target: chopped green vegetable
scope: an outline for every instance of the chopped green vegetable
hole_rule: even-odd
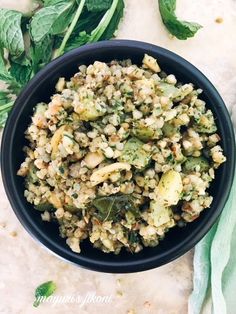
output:
[[[188,157],[184,164],[183,165],[183,170],[186,172],[192,172],[196,171],[196,169],[201,172],[203,172],[208,171],[210,167],[209,163],[207,159],[203,157]]]
[[[132,231],[129,232],[129,234],[128,238],[130,243],[132,244],[139,243],[139,237],[138,233],[132,230]]]
[[[170,123],[166,122],[163,127],[162,129],[164,136],[169,137],[169,138],[176,134],[179,130],[179,127],[176,127]]]
[[[72,213],[76,213],[80,211],[80,209],[75,206],[71,205],[66,205],[64,206],[66,210]]]
[[[55,292],[56,288],[56,284],[52,281],[47,281],[49,282],[46,282],[37,287],[35,291],[35,300],[33,304],[34,307],[38,307],[41,302],[46,298],[47,298],[53,294]]]
[[[110,195],[112,196],[97,197],[92,203],[96,208],[98,211],[97,216],[100,220],[104,221],[108,220],[117,221],[120,216],[124,215],[124,213],[129,211],[135,215],[139,215],[130,196],[124,195]]]
[[[50,211],[55,211],[55,209],[52,204],[48,203],[43,203],[36,205],[33,207],[37,210],[42,212],[47,211],[52,212]]]
[[[194,130],[195,130],[200,133],[204,133],[211,134],[216,132],[217,131],[217,127],[214,120],[213,114],[212,112],[208,110],[206,113],[207,114],[202,115],[198,118],[195,118],[193,125]]]
[[[126,143],[122,152],[122,154],[119,159],[120,161],[129,163],[139,169],[141,169],[145,168],[148,164],[151,158],[151,153],[144,150],[143,147],[144,143],[138,139],[136,138],[130,138]]]
[[[175,14],[176,4],[176,0],[158,0],[160,13],[164,24],[170,33],[180,40],[185,40],[190,37],[193,37],[195,34],[202,26],[197,23],[184,21],[179,20]]]
[[[140,121],[136,122],[132,131],[133,135],[139,139],[145,142],[149,141],[150,140],[154,137],[155,133],[155,130],[149,126],[145,126],[145,124],[141,122],[143,121]]]
[[[38,181],[39,179],[36,174],[37,170],[36,166],[32,163],[31,163],[29,167],[29,171],[27,177],[27,181],[33,183],[39,182]]]

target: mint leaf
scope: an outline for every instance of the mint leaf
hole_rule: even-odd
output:
[[[65,2],[65,0],[43,0],[44,6],[47,7],[45,6],[50,6],[63,2]]]
[[[56,286],[54,282],[53,281],[50,281],[46,282],[37,287],[35,291],[35,300],[33,304],[34,307],[37,307],[44,299],[49,297],[50,296],[55,292],[56,288]]]
[[[6,90],[7,91],[0,91],[0,127],[3,127],[7,119],[9,111],[10,111],[14,103],[11,98],[10,92]]]
[[[86,4],[88,11],[93,12],[98,12],[109,9],[112,3],[112,0],[87,0],[86,3]]]
[[[10,58],[10,62],[14,62],[21,65],[29,66],[31,63],[29,59],[24,52],[23,54],[17,57],[18,56],[11,56]]]
[[[0,45],[5,48],[13,55],[17,55],[17,56],[23,53],[24,51],[24,46],[23,35],[21,29],[21,22],[22,14],[19,12],[11,10],[5,9],[0,9]]]
[[[14,62],[11,62],[11,66],[10,71],[11,75],[20,85],[24,86],[30,79],[31,74],[32,70],[31,66],[29,64],[28,66],[19,64]]]
[[[68,42],[66,46],[64,51],[66,52],[81,46],[85,44],[89,41],[90,37],[90,35],[88,35],[84,30],[82,33],[81,31],[78,35]]]
[[[36,43],[32,43],[32,45],[30,48],[29,54],[32,61],[32,64],[33,72],[36,73],[46,64],[50,61],[52,56],[53,50],[53,41],[52,36],[48,35],[46,35],[42,40]]]
[[[64,9],[61,13],[59,17],[56,19],[52,26],[51,33],[51,34],[55,34],[54,35],[62,33],[66,29],[73,19],[75,13],[76,7],[77,6],[73,4],[73,1],[72,1],[66,5]]]
[[[119,11],[117,18],[120,20],[123,15],[123,12],[124,4],[123,0],[113,0],[111,7],[107,11],[97,27],[91,32],[91,34],[89,42],[93,42],[96,41],[101,40],[102,36],[103,36],[105,31],[107,30],[112,19],[115,15],[117,11],[117,10],[119,7],[123,8]],[[116,22],[115,25],[117,25],[118,26]]]
[[[163,23],[171,34],[175,36],[177,38],[181,40],[186,40],[186,39],[194,36],[195,34],[202,26],[197,23],[178,20],[178,19],[175,14],[176,4],[176,0],[158,0],[159,2],[159,8]]]
[[[139,215],[130,196],[126,195],[121,195],[116,195],[100,197],[99,197],[93,200],[92,204],[96,207],[97,211],[96,216],[102,221],[110,220],[117,221],[118,217],[124,216],[127,211],[131,211],[133,213],[138,216]]]
[[[104,12],[98,12],[100,13],[94,12],[88,12],[86,8],[81,16],[76,25],[67,43],[65,48],[65,52],[78,47],[86,43],[89,39],[89,35],[92,31],[95,27],[96,28],[99,23],[104,15]],[[62,39],[59,40],[62,41]]]
[[[122,0],[123,1],[118,1],[118,3],[115,11],[111,20],[106,29],[103,33],[100,39],[100,40],[104,40],[112,38],[114,35],[114,34],[118,28],[119,23],[123,16],[124,8],[124,1]]]
[[[85,12],[82,17],[78,22],[72,34],[70,39],[69,39],[65,48],[65,52],[75,48],[83,45],[89,42],[93,42],[95,41],[109,39],[113,37],[114,33],[117,29],[120,21],[123,15],[124,7],[124,0],[113,0],[112,6],[105,14],[102,12],[98,13],[94,13]]]
[[[6,83],[11,83],[13,79],[11,75],[8,71],[6,67],[5,68],[5,63],[3,55],[3,51],[0,51],[0,81],[4,81]]]
[[[8,91],[0,91],[0,105],[3,105],[9,102],[11,99]]]
[[[36,12],[31,21],[30,26],[30,32],[33,40],[36,42],[42,41],[44,37],[49,34],[58,34],[64,31],[68,25],[71,21],[70,14],[72,13],[71,10],[73,5],[73,1],[64,1],[54,5],[43,8]]]

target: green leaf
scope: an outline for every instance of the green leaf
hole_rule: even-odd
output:
[[[21,88],[20,84],[19,83],[9,72],[5,65],[4,59],[3,57],[3,53],[0,48],[0,81],[4,81],[8,86],[8,90],[12,92],[14,94],[18,94]]]
[[[126,195],[111,195],[113,196],[108,196],[100,197],[96,198],[92,203],[96,208],[98,211],[97,216],[100,220],[104,221],[109,220],[117,221],[118,218],[128,211],[135,212],[137,215],[137,211],[132,200],[130,196]]]
[[[27,65],[23,65],[13,62],[11,62],[11,66],[10,71],[11,75],[20,85],[24,86],[29,80],[31,75],[32,69],[30,65],[26,66]]]
[[[19,12],[11,10],[5,9],[0,9],[0,44],[1,46],[6,48],[12,55],[17,55],[17,56],[23,53],[24,51],[24,44],[23,35],[21,29],[21,22],[22,14]]]
[[[11,75],[10,74],[6,72],[1,72],[0,70],[0,81],[4,81],[6,83],[11,83],[13,79]]]
[[[117,27],[120,20],[123,15],[123,12],[124,4],[123,0],[113,0],[112,4],[108,11],[107,11],[102,19],[96,28],[92,31],[89,42],[92,42],[104,39],[104,33],[105,35],[107,31],[107,39],[109,36],[113,36],[113,32],[115,31],[115,26]],[[116,19],[116,22],[113,24],[112,20],[115,15]],[[112,21],[111,28],[109,26]],[[112,31],[108,30],[110,28]]]
[[[110,22],[100,38],[100,40],[106,40],[111,38],[115,36],[115,33],[118,28],[121,18],[122,20],[124,9],[124,2],[123,0],[119,0],[116,9]]]
[[[20,57],[12,56],[10,58],[10,62],[12,62],[22,65],[29,66],[31,63],[29,59],[26,55],[25,53],[19,56]]]
[[[56,290],[56,286],[54,282],[53,281],[50,281],[46,282],[37,287],[35,291],[35,300],[33,304],[35,308],[36,307],[41,303],[44,298],[47,298],[52,295],[55,291]]]
[[[2,105],[8,103],[10,100],[10,96],[8,91],[0,91],[0,105]]]
[[[85,32],[80,32],[77,37],[74,37],[72,41],[71,39],[67,44],[65,48],[65,52],[69,51],[73,49],[81,46],[85,44],[89,41],[90,37],[90,35],[89,35],[84,31]]]
[[[138,233],[132,230],[131,230],[128,235],[129,242],[132,244],[139,243],[140,240],[139,237]]]
[[[44,5],[45,7],[50,6],[63,2],[65,2],[65,0],[43,0]]]
[[[71,22],[73,19],[75,13],[76,5],[73,5],[73,1],[69,3],[68,3],[64,10],[60,15],[60,17],[56,19],[52,26],[51,33],[54,35],[59,34],[65,31],[65,30]]]
[[[90,35],[89,35],[92,31],[93,29],[97,27],[97,26],[101,20],[104,14],[104,12],[98,12],[100,13],[93,12],[89,12],[85,9],[82,14],[75,27],[67,43],[65,48],[65,52],[78,47],[88,42]],[[62,40],[61,38],[60,43]],[[60,46],[60,44],[57,45]]]
[[[194,36],[195,34],[202,26],[196,23],[178,20],[178,19],[175,14],[176,2],[176,0],[158,0],[159,2],[159,8],[162,19],[163,22],[166,27],[170,33],[180,40],[186,40],[186,39]]]
[[[93,12],[98,12],[109,9],[112,3],[112,0],[87,0],[86,3],[86,4],[88,11]]]
[[[0,50],[0,81],[5,81],[3,82],[8,83],[12,81],[12,78],[5,65],[5,61],[3,55],[3,51]]]
[[[8,114],[12,107],[14,103],[14,101],[12,101],[8,91],[1,91],[0,94],[0,127],[2,127],[4,126],[8,116]]]
[[[36,42],[43,40],[46,35],[51,34],[58,34],[63,32],[71,21],[71,18],[73,3],[72,1],[64,1],[52,6],[45,7],[36,12],[31,21],[30,28],[30,32],[33,40]]]
[[[100,40],[109,39],[113,37],[114,33],[117,29],[120,21],[123,15],[124,7],[124,0],[113,0],[112,6],[104,15],[104,12],[96,13],[92,12],[90,13],[85,11],[81,18],[78,22],[71,37],[68,41],[66,46],[65,51],[68,51],[75,48],[83,45],[89,42],[92,42]],[[92,33],[89,35],[90,31]]]
[[[33,72],[36,73],[46,64],[50,61],[52,56],[53,50],[53,40],[51,36],[50,35],[46,35],[42,40],[36,43],[33,42],[31,47],[30,48],[29,54],[32,61]]]

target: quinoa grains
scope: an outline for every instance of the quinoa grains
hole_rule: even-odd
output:
[[[103,251],[118,254],[122,248],[137,254],[144,247],[158,245],[168,230],[176,226],[181,227],[198,218],[201,212],[210,206],[213,198],[207,191],[215,176],[215,170],[226,161],[212,111],[207,108],[207,104],[198,97],[202,91],[191,84],[180,84],[174,74],[166,75],[161,69],[156,59],[145,54],[142,66],[132,64],[131,60],[104,62],[96,61],[88,66],[81,65],[78,72],[68,81],[59,77],[55,93],[48,104],[42,103],[37,104],[30,124],[25,133],[28,144],[23,148],[25,159],[16,174],[25,178],[25,197],[41,215],[42,220],[48,223],[57,221],[60,234],[74,252],[81,253],[80,243],[87,238],[94,247]]]

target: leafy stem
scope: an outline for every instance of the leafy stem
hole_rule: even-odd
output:
[[[119,2],[119,0],[113,0],[112,4],[109,10],[107,11],[98,25],[92,32],[90,37],[89,42],[97,41],[102,35],[106,29],[110,22],[113,16]]]
[[[2,105],[1,104],[0,111],[0,112],[10,108],[13,106],[14,102],[15,101],[12,101],[6,104]]]
[[[54,58],[56,58],[63,54],[66,44],[72,33],[81,14],[84,6],[85,4],[85,0],[81,0],[75,15],[67,31],[59,48],[55,51]]]

